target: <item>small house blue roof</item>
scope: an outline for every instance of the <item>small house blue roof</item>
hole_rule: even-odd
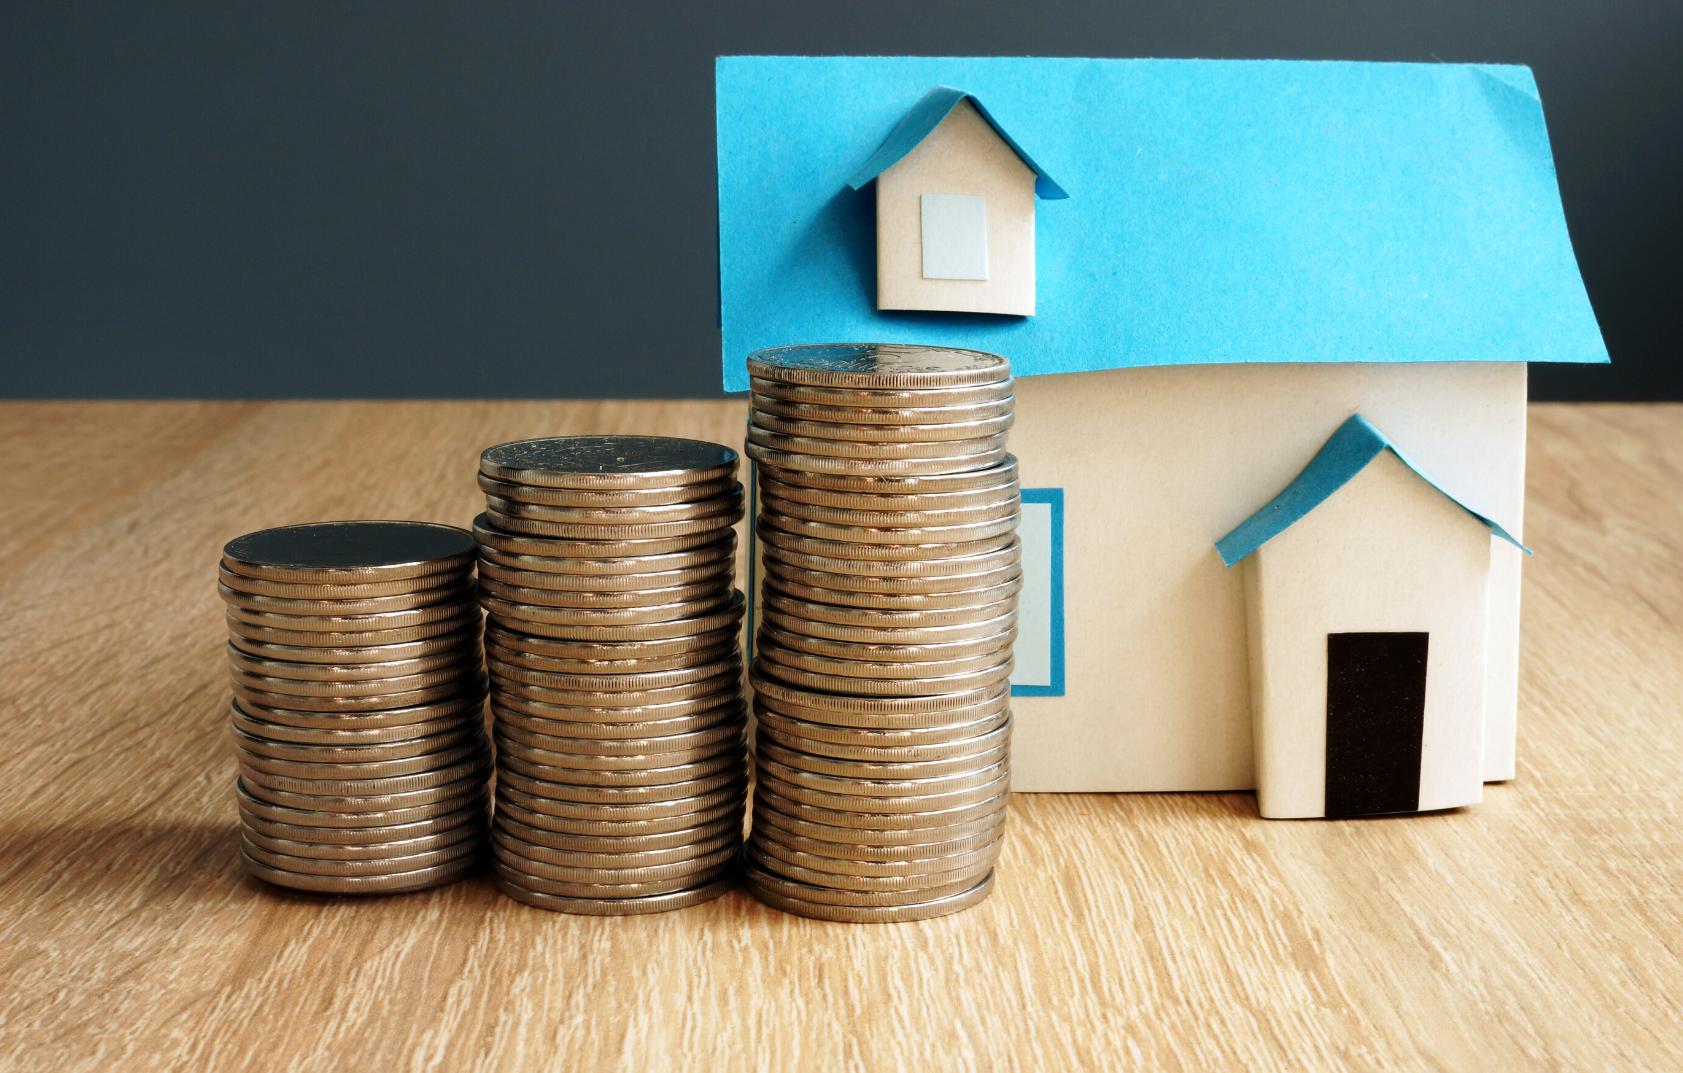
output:
[[[1493,534],[1531,553],[1499,524],[1460,502],[1427,477],[1401,450],[1359,413],[1342,424],[1304,469],[1280,494],[1215,544],[1226,566],[1230,567],[1303,518],[1367,467],[1382,451],[1389,449],[1414,473],[1491,530]]]
[[[747,391],[746,355],[767,347],[854,340],[949,346],[1005,354],[1019,377],[1147,366],[1244,363],[1605,362],[1608,358],[1571,249],[1536,84],[1526,68],[1498,65],[1035,58],[1029,57],[721,57],[716,66],[721,354],[726,391]],[[1033,170],[1081,196],[1046,202],[1035,219],[1035,316],[877,309],[875,211],[871,189],[849,189],[898,158],[967,94],[987,101],[987,120],[1034,147]]]
[[[947,86],[937,86],[924,96],[901,120],[874,154],[847,179],[847,185],[858,190],[894,165],[925,139],[960,102],[968,99],[985,121],[1036,176],[1035,189],[1040,199],[1063,199],[1069,196],[1026,152],[989,112],[978,98],[962,90]]]

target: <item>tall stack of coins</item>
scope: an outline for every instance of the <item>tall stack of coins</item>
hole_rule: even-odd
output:
[[[774,907],[816,918],[859,922],[916,920],[956,911],[986,898],[1002,842],[1009,789],[1009,678],[1021,579],[1016,461],[1004,448],[1014,403],[1009,363],[997,355],[937,348],[874,345],[791,347],[759,352],[749,358],[753,408],[747,452],[756,462],[760,507],[755,529],[764,573],[753,669],[758,779],[745,870],[755,896]]]
[[[498,785],[493,850],[496,881],[506,894],[529,905],[566,912],[607,915],[655,912],[710,901],[733,885],[746,805],[747,768],[739,629],[745,601],[733,587],[736,524],[744,511],[735,450],[701,441],[641,436],[591,436],[521,441],[490,448],[481,457],[479,479],[488,507],[474,525],[481,548],[481,600],[489,615],[486,639],[498,760]]]
[[[340,893],[410,891],[453,881],[483,864],[488,836],[492,756],[482,717],[486,689],[474,579],[474,540],[464,529],[421,522],[353,521],[290,526],[241,536],[225,545],[219,573],[230,636],[228,651],[233,690],[232,731],[240,772],[237,786],[244,862],[252,874],[271,883],[304,890]]]

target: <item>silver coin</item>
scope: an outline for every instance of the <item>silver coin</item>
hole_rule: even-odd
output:
[[[887,511],[829,507],[782,499],[767,492],[761,496],[761,511],[768,523],[789,531],[831,539],[825,532],[809,532],[809,526],[816,524],[864,529],[872,532],[893,531],[909,528],[920,533],[932,530],[945,533],[956,527],[987,526],[1017,517],[1021,501],[1015,496],[975,507]],[[797,529],[775,523],[774,516],[809,524]],[[954,542],[971,538],[961,534]],[[929,543],[925,538],[912,543]]]
[[[478,664],[478,636],[473,635],[473,645],[459,644],[455,649],[409,659],[374,663],[354,663],[340,664],[269,659],[250,655],[229,643],[228,656],[231,666],[250,675],[302,681],[325,681],[340,682],[397,678],[415,674],[424,674],[458,666],[471,659],[474,665]]]
[[[894,697],[946,695],[1004,683],[1009,677],[1015,663],[1008,655],[1003,662],[982,670],[929,678],[899,678],[883,680],[811,672],[766,660],[763,647],[755,659],[755,671],[762,677],[768,676],[798,687],[854,695]]]
[[[736,867],[734,862],[707,871],[668,880],[631,884],[583,884],[549,880],[509,866],[504,861],[493,858],[493,868],[496,876],[522,890],[598,901],[617,900],[669,894],[711,884],[728,875],[734,877]]]
[[[902,661],[871,661],[814,653],[806,648],[785,647],[780,643],[781,631],[762,630],[758,639],[757,654],[771,662],[798,670],[841,677],[874,679],[882,682],[909,679],[931,679],[983,671],[998,665],[1010,653],[1012,636],[1007,634],[1005,642],[994,646],[993,651],[975,655],[942,660]]]
[[[1008,773],[980,786],[939,794],[934,793],[897,797],[864,796],[854,792],[833,793],[804,787],[775,778],[762,763],[758,770],[758,784],[765,792],[797,803],[837,812],[855,812],[873,817],[898,813],[924,813],[954,809],[986,802],[1008,791],[1010,780]],[[872,818],[871,825],[880,825],[880,821]]]
[[[534,749],[499,738],[499,770],[504,773],[516,773],[531,779],[564,786],[571,792],[565,799],[580,800],[577,794],[597,789],[641,790],[693,783],[720,775],[734,777],[746,770],[747,756],[744,745],[726,746],[710,751],[702,758],[685,761],[680,754],[661,759],[651,758],[650,763],[666,763],[670,766],[645,766],[618,768],[562,764],[574,758],[569,754],[556,754]],[[604,758],[585,757],[587,761],[601,762]],[[659,797],[672,796],[667,791],[661,790]]]
[[[237,746],[242,752],[262,757],[310,763],[352,763],[388,761],[432,754],[472,741],[483,729],[482,719],[458,720],[454,725],[440,732],[389,741],[351,745],[339,744],[301,743],[285,739],[275,740],[251,733],[246,727],[253,725],[249,720],[234,720],[230,729]]]
[[[849,440],[825,438],[809,435],[792,435],[771,430],[759,424],[757,414],[748,427],[748,444],[772,451],[805,456],[818,456],[836,459],[878,461],[898,461],[938,458],[966,457],[992,452],[1004,452],[1008,434],[1003,431],[971,438],[924,441],[881,442],[870,440]]]
[[[768,476],[762,476],[756,481],[761,496],[783,503],[835,510],[851,510],[875,513],[890,512],[950,512],[956,510],[995,509],[1001,502],[1017,502],[1021,488],[1015,478],[982,488],[958,492],[915,492],[903,494],[888,492],[856,493],[788,484]]]
[[[348,846],[377,845],[383,842],[399,842],[462,831],[478,826],[489,828],[488,796],[479,796],[464,807],[433,818],[383,826],[332,827],[295,824],[266,819],[248,810],[242,801],[240,811],[241,823],[248,829],[274,838],[320,846],[337,845]]]
[[[430,640],[451,637],[460,632],[478,629],[483,616],[477,605],[461,605],[457,617],[389,630],[368,630],[352,633],[338,633],[327,631],[297,631],[249,624],[230,614],[225,618],[232,637],[239,638],[238,644],[247,641],[277,646],[315,648],[331,651],[354,651],[367,648],[424,643]]]
[[[492,773],[488,756],[482,766],[469,767],[466,775],[449,783],[437,784],[428,788],[386,793],[351,794],[313,793],[273,788],[253,777],[251,772],[241,770],[239,781],[251,796],[272,805],[282,805],[301,811],[341,813],[378,813],[395,812],[454,800],[480,793]]]
[[[377,748],[388,745],[404,745],[417,740],[431,740],[445,734],[464,734],[484,726],[483,711],[477,704],[443,717],[418,723],[343,729],[292,726],[254,717],[241,710],[236,703],[231,709],[231,725],[255,740],[261,740],[273,746],[293,744],[320,749],[347,749]],[[354,717],[331,716],[327,718],[343,721]]]
[[[255,860],[242,848],[241,855],[244,866],[255,877],[278,886],[323,893],[351,894],[396,893],[419,891],[459,880],[475,872],[483,862],[478,855],[461,858],[436,866],[413,871],[380,876],[312,876],[270,867]]]
[[[472,580],[473,571],[471,562],[465,566],[446,573],[430,575],[426,577],[344,584],[332,584],[313,582],[280,581],[245,576],[231,569],[224,563],[218,565],[219,580],[231,590],[244,594],[315,601],[351,601],[412,595],[460,586]]]
[[[968,879],[938,887],[927,887],[911,890],[854,891],[842,889],[828,885],[816,886],[791,880],[759,867],[746,850],[740,860],[745,879],[755,896],[763,900],[767,892],[790,898],[799,895],[800,901],[828,906],[889,907],[918,903],[948,897],[970,889],[974,881]]]
[[[251,794],[242,779],[236,779],[236,793],[241,810],[271,822],[297,826],[348,829],[370,829],[401,826],[453,815],[470,808],[481,807],[489,798],[489,787],[481,781],[472,780],[458,793],[426,802],[379,810],[336,810],[267,801]]]
[[[562,522],[529,517],[529,507],[516,513],[507,513],[498,506],[514,507],[504,501],[487,504],[485,516],[489,523],[508,532],[578,541],[593,541],[611,544],[627,541],[654,541],[705,534],[711,542],[720,532],[733,526],[743,518],[740,500],[731,511],[683,521],[619,525],[596,525],[577,522]],[[597,557],[616,554],[605,547],[598,547],[591,553]]]
[[[751,376],[782,383],[875,390],[921,388],[945,389],[1000,382],[1010,378],[1009,359],[985,352],[921,345],[889,344],[822,344],[778,347],[757,351],[747,357],[747,367]]]
[[[754,837],[778,841],[787,846],[826,856],[844,856],[863,861],[917,860],[982,847],[1000,838],[1007,822],[1007,812],[1002,809],[994,816],[974,821],[951,830],[939,829],[910,832],[865,832],[870,838],[861,838],[858,829],[830,828],[785,817],[768,808],[756,812]],[[884,835],[901,837],[883,840]]]
[[[762,837],[757,833],[753,841],[759,859],[772,859],[816,873],[858,878],[902,879],[909,888],[926,885],[922,880],[928,876],[961,876],[982,871],[993,866],[1003,849],[1003,835],[980,847],[929,858],[914,858],[902,860],[860,860],[849,857],[830,857],[789,846],[771,838]]]
[[[800,453],[777,449],[751,438],[744,450],[755,463],[781,470],[827,473],[858,477],[951,474],[988,469],[996,466],[1008,456],[1003,445],[977,453],[948,456],[912,458],[862,458]]]
[[[885,647],[916,647],[928,644],[955,644],[986,639],[1016,630],[1018,622],[1017,612],[1013,610],[994,618],[956,624],[901,627],[881,627],[855,626],[826,622],[786,613],[776,608],[762,607],[761,615],[763,624],[783,631],[821,640]]]
[[[264,716],[271,719],[282,710],[338,714],[345,713],[370,713],[400,709],[410,709],[455,696],[470,688],[474,678],[464,675],[438,686],[399,693],[344,697],[326,697],[289,694],[253,689],[238,681],[230,683],[235,696],[255,710],[265,709]]]
[[[524,589],[599,593],[647,592],[722,581],[728,583],[733,573],[734,563],[730,560],[722,560],[689,569],[647,574],[594,575],[510,569],[485,559],[481,564],[481,579]]]
[[[605,764],[609,758],[629,759],[693,754],[725,743],[734,747],[742,745],[747,722],[744,715],[704,729],[656,738],[611,739],[562,737],[544,733],[536,733],[501,719],[496,726],[498,735],[531,747],[555,752],[600,757]]]
[[[1002,797],[991,803],[932,814],[899,814],[885,818],[890,822],[868,826],[862,824],[863,814],[833,812],[787,801],[772,794],[757,794],[754,801],[753,817],[755,826],[768,825],[813,838],[863,846],[905,846],[943,841],[987,831],[1005,822],[1008,815],[1007,797]],[[838,816],[838,822],[829,822],[825,816]]]
[[[977,468],[917,473],[883,474],[825,471],[801,468],[792,469],[761,461],[757,468],[758,479],[786,485],[837,493],[904,496],[974,493],[984,489],[1017,483],[1019,479],[1017,458],[1007,453],[995,463]]]
[[[906,544],[821,539],[786,531],[771,525],[763,516],[755,528],[756,539],[768,547],[831,558],[889,562],[911,562],[942,561],[987,554],[1007,548],[1019,542],[1015,532],[1002,533],[987,538],[953,543]]]
[[[480,564],[488,562],[507,569],[550,574],[580,575],[598,582],[610,577],[656,574],[696,569],[734,561],[736,542],[735,530],[724,530],[717,540],[685,551],[657,554],[594,558],[504,552],[489,546],[481,546]]]
[[[870,892],[916,890],[947,886],[979,878],[993,866],[989,858],[979,867],[954,869],[949,871],[915,875],[859,876],[820,871],[790,863],[767,852],[759,845],[751,841],[744,854],[761,870],[798,882],[837,889]]]
[[[687,781],[643,786],[601,786],[553,782],[503,766],[498,771],[499,789],[517,790],[527,796],[516,801],[538,811],[554,811],[537,807],[532,801],[543,801],[553,805],[562,802],[584,805],[604,805],[628,807],[652,805],[698,797],[745,782],[746,766],[733,764],[712,775]]]
[[[727,692],[740,684],[742,676],[741,662],[734,659],[715,665],[716,671],[711,677],[674,686],[629,690],[578,690],[550,688],[521,680],[523,676],[504,674],[505,670],[517,672],[519,668],[496,668],[492,678],[496,692],[554,705],[585,708],[636,708],[654,707]]]
[[[750,376],[750,390],[754,395],[771,399],[822,406],[887,409],[902,408],[918,410],[951,406],[981,406],[1014,399],[1014,380],[1008,379],[975,386],[944,388],[884,388],[830,387],[784,383],[776,380]]]
[[[275,793],[286,792],[298,795],[340,798],[387,798],[444,787],[454,787],[463,780],[481,776],[488,778],[491,756],[488,740],[481,740],[468,747],[467,755],[443,765],[416,773],[362,777],[335,777],[331,775],[309,775],[283,774],[270,770],[289,762],[238,756],[240,777],[256,796],[272,798]],[[291,765],[293,770],[313,769],[318,765]],[[422,802],[398,801],[392,807]]]
[[[702,598],[689,601],[629,608],[580,608],[548,606],[509,602],[488,592],[481,595],[481,604],[490,615],[505,625],[512,619],[523,632],[537,632],[541,626],[608,628],[667,624],[711,616],[728,608],[734,596],[734,590],[721,586]]]
[[[895,906],[848,906],[819,903],[791,897],[763,885],[750,884],[751,893],[766,905],[796,915],[825,921],[847,923],[901,923],[931,919],[965,910],[983,901],[992,893],[995,873],[990,870],[980,883],[961,892],[922,902]]]
[[[787,720],[770,713],[762,713],[757,721],[756,740],[762,744],[769,743],[816,757],[872,763],[920,763],[956,760],[973,756],[1001,747],[1010,741],[1014,729],[1007,713],[1003,720],[984,732],[938,742],[906,746],[888,746],[859,744],[808,737],[787,732],[785,728],[791,724],[811,726],[795,720]],[[848,729],[855,741],[870,733]]]
[[[681,634],[663,638],[612,640],[571,639],[523,634],[494,621],[484,636],[487,645],[519,651],[530,656],[570,660],[616,662],[681,657],[735,643],[738,636],[741,609],[733,595],[733,605],[705,632]]]
[[[546,505],[590,508],[659,506],[695,502],[727,494],[735,484],[733,475],[697,484],[643,489],[576,489],[527,484],[501,480],[481,472],[477,476],[479,487],[488,494],[507,500]]]
[[[561,883],[619,886],[685,880],[692,876],[711,873],[724,866],[732,863],[741,850],[742,842],[734,836],[719,843],[707,853],[671,863],[627,868],[581,866],[559,864],[530,855],[542,852],[542,847],[529,847],[498,832],[493,834],[491,852],[497,861],[526,875]]]
[[[603,872],[639,874],[616,875],[609,878],[630,880],[657,879],[694,870],[698,862],[728,848],[733,854],[741,848],[742,839],[739,831],[723,831],[695,844],[656,850],[641,850],[622,853],[564,850],[525,841],[510,830],[499,826],[493,834],[493,842],[516,856],[562,870],[577,870],[573,876],[550,874],[549,878],[596,881]],[[597,874],[587,877],[576,874],[587,870]],[[515,866],[525,868],[524,861],[514,861]]]
[[[770,733],[778,740],[789,738],[806,751],[848,758],[871,759],[880,750],[886,759],[900,754],[915,760],[924,749],[936,756],[950,745],[982,738],[1010,726],[1011,714],[1007,703],[990,706],[983,715],[973,719],[963,715],[961,721],[923,728],[877,729],[832,725],[782,713],[762,703],[755,703],[757,733]]]
[[[721,767],[746,746],[741,736],[662,753],[646,754],[605,754],[564,751],[531,744],[529,740],[511,736],[499,726],[496,738],[498,748],[511,758],[522,762],[543,777],[547,768],[566,773],[568,781],[580,780],[612,785],[634,785],[671,780],[654,778],[655,773],[683,769],[688,771],[690,777],[699,777],[702,768],[718,763]]]
[[[734,512],[742,508],[744,489],[740,482],[733,482],[723,495],[695,501],[645,506],[565,506],[509,499],[487,493],[487,509],[506,516],[596,527],[623,528],[691,521]]]
[[[465,842],[475,843],[477,849],[488,842],[490,826],[488,820],[478,826],[466,826],[436,834],[387,842],[351,844],[322,844],[275,838],[250,828],[242,829],[242,841],[270,854],[337,861],[380,861],[448,850]],[[285,862],[264,860],[272,865],[283,867]]]
[[[553,558],[577,558],[595,560],[607,558],[640,558],[677,553],[709,546],[726,539],[731,529],[707,529],[680,536],[638,539],[609,539],[602,534],[586,539],[548,537],[498,528],[488,513],[482,513],[473,522],[473,531],[482,548],[488,548],[507,554],[531,555]]]
[[[317,616],[336,617],[377,615],[460,603],[473,592],[473,583],[470,575],[468,580],[432,589],[390,596],[355,599],[301,599],[256,595],[240,592],[230,588],[222,581],[218,582],[218,594],[226,604],[242,610],[289,616]]]
[[[383,779],[434,772],[475,755],[483,750],[486,738],[482,730],[458,736],[457,740],[433,751],[380,759],[350,760],[338,759],[326,761],[273,756],[247,748],[236,732],[235,749],[240,765],[262,773],[306,780],[320,779],[351,780]],[[307,785],[303,792],[311,792]]]
[[[743,697],[740,687],[734,685],[729,689],[712,695],[658,705],[627,707],[587,707],[559,705],[533,700],[523,696],[501,691],[493,695],[493,711],[500,717],[507,709],[523,714],[562,722],[599,723],[627,722],[639,724],[664,721],[696,715],[739,703]]]
[[[768,788],[783,794],[774,781],[790,788],[815,791],[853,799],[853,810],[897,811],[893,809],[877,809],[876,802],[887,799],[917,799],[939,797],[991,786],[996,794],[1000,780],[1009,778],[1008,751],[1002,747],[986,766],[976,766],[954,773],[932,776],[907,776],[888,771],[880,771],[854,776],[822,774],[792,766],[762,750],[757,757],[757,772]]]
[[[412,521],[342,521],[295,525],[260,531],[235,538],[224,547],[222,562],[228,568],[248,577],[286,582],[363,583],[424,577],[460,570],[472,561],[473,542],[463,530],[452,526]]]
[[[925,644],[871,644],[814,637],[782,628],[768,621],[762,625],[761,634],[783,648],[830,658],[869,663],[916,664],[981,659],[996,663],[995,654],[1011,649],[1018,635],[1015,628],[981,638]]]
[[[769,510],[759,516],[761,521],[770,528],[817,540],[840,544],[881,544],[918,546],[971,543],[1015,532],[1020,522],[1020,514],[1016,513],[991,521],[952,525],[931,525],[912,527],[882,528],[814,522]]]
[[[762,589],[762,606],[791,618],[878,631],[916,627],[951,626],[987,622],[1016,614],[1016,594],[998,602],[958,608],[906,610],[847,607],[787,596],[768,585]]]
[[[757,414],[775,415],[792,421],[850,425],[898,426],[965,424],[1010,416],[1014,411],[1015,395],[1011,394],[982,401],[932,406],[880,406],[857,402],[851,395],[824,403],[795,401],[751,390],[750,405]]]
[[[773,761],[786,767],[815,774],[869,780],[912,779],[922,780],[969,773],[1010,759],[1008,738],[979,752],[944,758],[923,760],[858,760],[834,758],[790,748],[762,734],[756,741],[756,755],[764,760]]]
[[[735,635],[712,648],[651,659],[597,660],[558,659],[492,644],[486,646],[486,659],[506,677],[518,679],[518,671],[530,671],[546,675],[557,683],[568,682],[574,688],[654,688],[679,684],[720,673],[710,668],[728,660],[740,660],[740,650]]]
[[[478,623],[474,622],[463,628],[448,634],[402,643],[369,646],[333,647],[273,643],[236,634],[230,635],[230,644],[247,657],[281,662],[349,665],[384,664],[454,653],[478,644],[481,638]]]
[[[576,741],[583,752],[587,747],[610,751],[635,748],[636,743],[745,724],[745,707],[739,699],[708,711],[670,719],[616,723],[594,723],[543,719],[504,707],[496,713],[497,725],[505,729],[516,728],[523,732]]]
[[[1009,686],[996,684],[944,695],[888,697],[860,697],[814,691],[764,678],[750,671],[750,680],[757,701],[785,714],[833,725],[854,726],[877,729],[912,729],[972,721],[994,711],[1004,710],[1009,704]]]
[[[756,407],[752,415],[753,426],[777,434],[802,439],[813,438],[852,443],[931,443],[949,441],[975,442],[1002,435],[1012,427],[1014,419],[1012,414],[946,423],[885,424],[878,423],[822,421],[786,416]]]
[[[482,671],[478,653],[474,652],[470,658],[457,657],[455,662],[427,672],[396,677],[340,681],[282,677],[251,673],[236,666],[230,666],[230,678],[233,683],[252,691],[310,698],[333,697],[355,698],[401,694],[441,687],[455,686],[459,683],[476,679]]]
[[[487,681],[483,678],[463,684],[464,688],[441,698],[412,706],[362,712],[319,711],[265,704],[246,698],[235,699],[235,707],[250,718],[263,722],[313,730],[370,731],[413,727],[480,711],[487,694]],[[297,698],[280,698],[289,701]]]
[[[496,479],[529,485],[587,489],[628,489],[665,488],[705,483],[734,474],[738,454],[728,447],[703,441],[666,437],[627,435],[590,435],[516,441],[487,448],[480,457],[480,472]]]
[[[564,897],[525,889],[499,873],[493,876],[494,882],[503,893],[512,899],[535,908],[579,915],[614,916],[649,914],[687,908],[715,900],[738,885],[737,872],[730,870],[708,883],[664,894],[620,899],[589,899]]]
[[[473,602],[474,589],[463,591],[462,600],[406,610],[361,614],[294,614],[265,611],[230,605],[226,608],[227,618],[242,624],[290,633],[356,634],[373,633],[384,635],[411,627],[448,622],[453,629],[471,621],[478,611]],[[343,647],[344,641],[335,637],[331,643]]]
[[[502,679],[561,690],[590,693],[611,692],[642,692],[687,686],[725,674],[740,674],[742,663],[740,655],[732,646],[726,658],[669,671],[636,672],[614,675],[587,675],[555,673],[508,662],[494,661],[494,675]]]
[[[966,592],[990,588],[1021,577],[1021,566],[1012,562],[996,570],[972,574],[902,578],[824,572],[789,566],[767,555],[762,564],[765,575],[795,584],[826,591],[849,591],[890,596],[907,595],[936,595]]]
[[[664,812],[650,812],[655,806],[633,806],[629,816],[625,806],[592,806],[566,802],[547,801],[499,786],[497,794],[497,814],[511,817],[529,826],[576,835],[624,837],[664,834],[704,825],[735,816],[739,825],[746,807],[745,784],[728,787],[697,799],[709,803],[703,807],[688,801],[667,802]],[[528,807],[522,800],[543,805],[542,809]]]
[[[624,836],[563,833],[524,823],[514,816],[499,813],[496,820],[498,827],[524,843],[553,850],[611,857],[646,853],[672,851],[680,856],[693,853],[694,847],[728,835],[741,843],[743,814],[739,809],[709,822],[662,833]]]
[[[1015,598],[1022,588],[1022,576],[1019,568],[1004,581],[987,587],[958,591],[930,592],[894,592],[880,593],[847,589],[832,589],[796,582],[768,572],[764,583],[783,595],[799,601],[839,606],[892,611],[942,611],[981,606],[992,606]]]
[[[664,589],[597,592],[512,586],[489,578],[481,582],[481,593],[513,605],[563,609],[634,609],[657,606],[670,607],[697,601],[728,601],[732,588],[732,576],[727,572],[707,581]]]

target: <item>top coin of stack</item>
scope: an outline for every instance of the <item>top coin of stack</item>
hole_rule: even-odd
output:
[[[235,698],[231,718],[239,769],[242,856],[250,872],[267,881],[300,889],[346,893],[415,890],[459,878],[481,862],[487,839],[491,749],[483,725],[484,688],[471,533],[450,526],[400,521],[350,521],[291,526],[239,536],[225,547],[219,572],[230,635],[228,654]]]
[[[677,908],[715,898],[733,882],[745,808],[747,770],[739,629],[744,601],[732,586],[736,540],[732,527],[744,514],[736,451],[715,444],[662,437],[596,436],[523,441],[490,448],[482,456],[479,480],[488,508],[475,524],[481,547],[482,600],[491,618],[487,639],[499,773],[493,850],[498,884],[510,896],[531,905],[573,913],[630,914]]]
[[[1005,451],[1015,403],[1008,361],[994,354],[927,347],[868,345],[776,348],[749,357],[753,412],[746,453],[756,462],[760,507],[756,527],[764,571],[754,669],[759,781],[745,866],[753,892],[769,904],[808,916],[857,922],[914,920],[956,911],[987,897],[1002,841],[1009,784],[1009,678],[1021,579],[1017,461]]]

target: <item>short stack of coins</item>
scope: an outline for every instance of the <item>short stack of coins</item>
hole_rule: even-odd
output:
[[[647,436],[583,436],[513,442],[490,448],[481,457],[479,479],[488,508],[476,521],[498,768],[493,864],[498,886],[512,898],[540,908],[599,916],[657,912],[711,901],[736,883],[748,784],[740,632],[745,600],[733,587],[737,523],[745,513],[735,450],[702,441]]]
[[[457,527],[406,521],[344,521],[282,527],[238,537],[224,547],[219,573],[230,636],[228,651],[233,690],[232,733],[240,772],[237,786],[244,864],[253,875],[280,886],[328,893],[386,893],[417,890],[453,881],[483,865],[488,841],[492,754],[482,715],[486,691],[474,573],[475,545],[471,534]]]
[[[1004,447],[1015,403],[1009,363],[997,355],[937,348],[876,345],[790,347],[758,352],[748,359],[753,395],[747,452],[755,462],[760,504],[755,529],[763,575],[753,669],[758,780],[744,868],[749,886],[764,903],[798,914],[837,921],[886,922],[923,919],[967,908],[988,896],[1002,843],[1009,790],[1009,683],[1021,576],[1017,463]]]

